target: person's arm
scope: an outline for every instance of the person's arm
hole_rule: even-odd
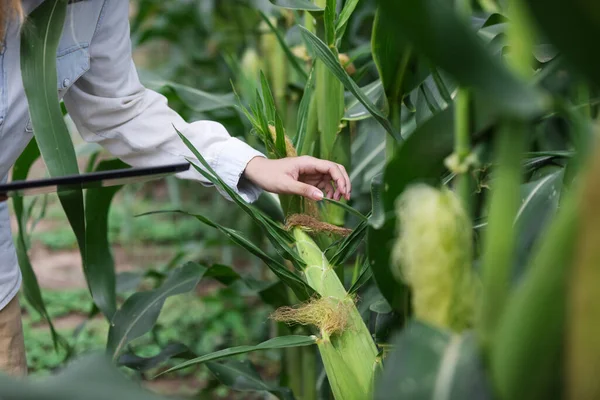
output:
[[[90,57],[90,69],[69,89],[64,98],[64,102],[79,132],[86,141],[100,144],[116,157],[131,165],[139,167],[181,162],[186,157],[195,160],[194,156],[177,135],[173,125],[188,138],[222,179],[247,201],[251,202],[257,199],[262,189],[275,193],[298,194],[317,200],[323,197],[323,192],[337,199],[343,196],[349,199],[350,183],[346,171],[338,164],[309,157],[298,157],[279,160],[269,160],[241,140],[231,137],[222,125],[213,121],[201,121],[187,123],[174,111],[169,108],[165,97],[144,87],[140,82],[132,58],[128,13],[129,0],[106,0],[101,17],[89,47]],[[177,174],[180,178],[197,180],[208,186],[208,181],[192,167],[188,172]],[[330,184],[335,181],[335,188]]]
[[[260,193],[260,188],[248,180],[240,179],[247,164],[252,158],[264,156],[240,140],[230,136],[222,125],[213,121],[201,121],[186,123],[176,112],[169,108],[165,97],[144,87],[140,82],[132,59],[127,0],[106,0],[101,18],[89,47],[90,55],[90,69],[69,89],[64,98],[65,104],[79,132],[86,141],[99,143],[112,154],[130,165],[141,167],[174,163],[185,161],[184,157],[195,158],[176,133],[174,126],[188,138],[222,179],[230,186],[235,189],[248,201],[254,201]],[[192,167],[189,171],[178,174],[180,178],[197,180],[208,186],[208,181]]]

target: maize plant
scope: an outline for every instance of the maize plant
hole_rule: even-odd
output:
[[[210,68],[226,65],[233,71],[235,93],[214,97],[184,84],[203,85],[198,76],[187,76],[178,83],[155,79],[156,86],[189,115],[215,112],[271,158],[310,155],[342,163],[350,172],[356,190],[350,203],[327,201],[322,204],[287,195],[250,206],[225,185],[186,138],[181,136],[200,162],[195,168],[230,197],[263,233],[257,241],[201,215],[191,215],[263,261],[270,272],[266,290],[281,289],[276,302],[261,296],[273,309],[271,319],[276,328],[261,344],[232,347],[201,355],[170,347],[143,363],[155,366],[172,357],[186,360],[159,371],[160,375],[204,363],[223,383],[235,389],[268,392],[280,398],[325,399],[593,399],[600,397],[595,371],[600,359],[598,336],[598,219],[595,211],[598,195],[598,94],[600,62],[594,39],[600,35],[600,6],[590,2],[569,4],[556,0],[457,0],[451,4],[441,0],[273,0],[233,6],[227,2],[207,2],[229,17],[244,13],[243,44],[221,43],[225,57]],[[133,340],[149,331],[156,322],[156,307],[169,295],[192,290],[204,276],[244,279],[225,266],[209,269],[193,262],[169,272],[154,290],[134,294],[118,307],[114,290],[114,269],[107,242],[78,230],[84,263],[100,262],[102,279],[87,274],[91,296],[111,324],[106,347],[114,363],[140,369],[126,358]],[[17,199],[19,261],[24,272],[27,299],[50,321],[27,256],[27,211]],[[250,364],[222,361],[230,356],[275,349],[284,353],[279,384],[264,383]],[[113,192],[103,197],[76,193],[78,208],[68,210],[72,220],[100,224],[96,237],[106,237],[105,215]],[[32,141],[13,174],[23,180],[36,157],[58,159],[52,147],[40,136],[40,148]],[[26,82],[32,110],[42,106],[34,81]],[[29,53],[23,53],[34,77],[49,76]],[[35,30],[28,30],[23,40],[39,40]],[[58,102],[48,117],[57,120]],[[20,391],[5,381],[11,395]],[[143,29],[142,16],[133,29]],[[278,209],[269,214],[265,204]],[[116,166],[105,162],[98,169]]]

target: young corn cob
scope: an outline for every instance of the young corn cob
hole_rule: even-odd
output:
[[[301,227],[294,227],[293,232],[299,254],[306,263],[304,272],[308,283],[321,297],[296,308],[288,308],[277,310],[273,316],[276,320],[317,326],[321,334],[318,345],[334,396],[338,400],[362,400],[371,398],[374,371],[377,362],[377,350],[369,331],[357,309],[353,298],[349,295],[322,251],[311,238]]]
[[[472,229],[470,220],[462,208],[460,201],[454,193],[447,189],[439,190],[423,184],[419,184],[408,188],[396,203],[399,236],[393,252],[394,274],[412,287],[413,295],[413,303],[415,315],[418,319],[436,326],[458,332],[468,328],[472,322],[477,284],[472,268]]]

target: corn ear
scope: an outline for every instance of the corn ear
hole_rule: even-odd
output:
[[[364,389],[355,378],[354,371],[347,365],[343,353],[327,338],[322,338],[317,341],[317,343],[325,368],[330,385],[335,399],[342,400],[363,400],[371,397],[366,395]]]
[[[398,238],[393,253],[394,274],[400,280],[410,285],[413,291],[413,305],[416,318],[439,327],[459,332],[471,326],[473,318],[477,281],[472,269],[472,229],[470,220],[456,195],[447,189],[438,190],[426,185],[420,184],[409,187],[396,202],[396,210],[398,225]]]
[[[299,254],[306,264],[305,275],[308,283],[323,298],[332,299],[340,303],[339,310],[345,313],[345,326],[342,332],[332,334],[322,330],[319,347],[332,389],[337,400],[354,399],[367,399],[371,397],[375,363],[377,359],[377,350],[369,331],[355,305],[354,300],[347,292],[324,254],[312,239],[301,228],[295,227],[293,232]]]

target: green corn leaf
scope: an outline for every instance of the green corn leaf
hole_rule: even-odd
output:
[[[304,154],[304,148],[310,146],[310,143],[306,143],[308,137],[307,132],[309,128],[309,113],[310,105],[313,99],[315,80],[316,73],[312,68],[306,83],[303,96],[298,109],[297,128],[297,132],[294,141],[294,145],[299,155]]]
[[[600,86],[600,54],[598,53],[595,39],[600,35],[600,5],[597,1],[565,2],[558,0],[525,0],[524,2],[529,8],[533,17],[542,29],[545,35],[558,49],[562,54],[572,62],[574,67],[587,76],[596,86]]]
[[[259,10],[259,14],[275,35],[283,50],[286,56],[290,62],[292,66],[304,80],[308,80],[308,75],[305,69],[301,65],[298,59],[292,52],[281,33],[272,23],[270,19],[261,11]]]
[[[275,115],[277,112],[273,95],[267,80],[262,70],[260,74],[262,97],[263,101],[267,118],[267,122],[270,124],[274,124],[275,119]]]
[[[325,10],[322,8],[317,6],[309,0],[268,0],[273,4],[280,7],[293,10],[307,11],[316,16],[319,16],[323,14]]]
[[[207,366],[214,375],[225,385],[235,390],[245,392],[268,392],[275,396],[281,400],[294,400],[295,398],[291,390],[287,388],[273,386],[264,382],[252,364],[248,361],[235,361],[229,360],[224,362],[208,362]]]
[[[18,226],[18,233],[16,243],[16,249],[19,265],[21,271],[23,283],[22,287],[24,296],[29,303],[44,319],[48,324],[52,337],[55,350],[61,345],[68,347],[68,342],[62,337],[56,331],[51,318],[46,308],[38,281],[33,268],[27,251],[26,226],[27,226],[26,215],[30,215],[24,213],[24,202],[23,197],[13,197],[13,205]],[[14,165],[12,175],[12,181],[18,181],[25,180],[33,163],[41,156],[35,139],[32,139],[27,146]]]
[[[287,285],[296,295],[300,301],[306,300],[314,294],[314,290],[295,274],[287,269],[285,266],[265,253],[257,246],[246,238],[239,232],[229,228],[224,227],[205,217],[200,215],[187,213],[187,212],[175,210],[170,213],[179,213],[194,217],[203,223],[218,230],[224,234],[232,241],[263,261],[279,279]],[[141,214],[141,216],[163,213],[161,212],[150,212],[152,213]]]
[[[375,400],[388,399],[391,392],[398,398],[421,400],[430,399],[446,399],[450,400],[471,399],[491,400],[493,397],[490,384],[487,379],[483,364],[476,341],[471,332],[460,335],[451,335],[419,322],[412,322],[393,341],[394,350],[386,359],[385,369],[376,389]]]
[[[316,337],[312,336],[301,336],[294,335],[290,336],[282,336],[271,339],[255,346],[239,346],[221,350],[199,357],[186,361],[167,370],[156,376],[158,376],[179,370],[187,367],[234,356],[253,352],[263,350],[279,349],[314,345],[316,342]]]
[[[141,357],[131,353],[122,354],[117,361],[117,365],[129,368],[139,372],[145,372],[155,368],[174,358],[183,359],[193,359],[196,355],[188,347],[181,343],[171,343],[163,348],[157,355],[150,357]]]
[[[367,283],[371,279],[372,275],[372,271],[370,267],[367,259],[365,259],[360,272],[357,278],[348,291],[350,295],[357,293],[359,289]]]
[[[63,370],[54,375],[43,379],[27,380],[12,378],[2,374],[0,378],[1,395],[3,400],[56,400],[79,399],[83,397],[87,400],[111,400],[116,399],[139,400],[166,400],[166,398],[142,389],[139,385],[126,378],[105,356],[95,354],[75,360]]]
[[[349,213],[353,215],[362,221],[366,221],[369,217],[364,215],[354,208],[345,203],[331,199],[327,198],[323,200],[327,203],[334,205],[343,209]]]
[[[516,246],[516,269],[513,274],[514,279],[520,279],[526,270],[526,265],[531,255],[531,250],[548,225],[548,222],[558,209],[560,196],[564,174],[564,168],[558,168],[558,170],[547,175],[537,180],[522,185],[521,190],[521,203],[515,219],[515,224],[518,231],[518,240]]]
[[[231,267],[219,264],[211,265],[205,274],[204,277],[209,278],[213,278],[225,285],[230,285],[237,281],[243,278]]]
[[[301,269],[304,264],[302,260],[296,252],[291,249],[290,245],[293,241],[291,235],[280,226],[267,217],[258,210],[247,204],[235,191],[222,181],[198,151],[184,135],[177,131],[180,137],[202,165],[204,169],[201,168],[194,163],[191,164],[196,170],[204,176],[212,183],[227,193],[235,203],[251,217],[259,226],[265,230],[269,239],[280,255],[293,263],[296,268]]]
[[[354,96],[349,93],[346,97],[345,113],[343,119],[347,121],[358,121],[372,117],[371,115],[364,105]],[[382,113],[387,113],[387,106],[384,88],[381,80],[377,80],[361,88],[361,90]]]
[[[332,48],[335,44],[336,38],[335,34],[336,30],[335,19],[336,21],[336,10],[337,0],[326,0],[326,4],[324,17],[325,35],[325,42]]]
[[[116,311],[116,281],[114,260],[110,251],[110,244],[108,240],[108,219],[109,211],[113,198],[123,186],[114,186],[112,187],[87,189],[85,196],[86,225],[94,229],[86,229],[86,245],[88,262],[84,266],[89,288],[95,303],[105,316],[110,320]],[[101,161],[95,171],[103,171],[126,168],[128,165],[117,159]]]
[[[387,34],[404,38],[410,42],[416,50],[449,74],[462,86],[472,88],[504,114],[526,117],[536,116],[547,107],[547,99],[539,92],[519,79],[490,55],[470,27],[456,15],[451,5],[441,0],[379,0],[381,17],[387,19],[390,30]]]
[[[206,272],[206,268],[194,263],[188,263],[183,267],[173,270],[167,279],[159,288],[146,292],[135,293],[127,299],[123,305],[115,314],[111,322],[107,344],[107,351],[115,361],[128,343],[150,331],[155,324],[166,299],[171,296],[189,292],[195,288]]]
[[[38,145],[51,176],[62,176],[78,172],[77,162],[73,145],[61,111],[57,94],[56,51],[66,15],[67,0],[51,0],[44,3],[30,14],[22,31],[21,52],[21,63],[23,80],[30,108],[31,120]]]
[[[404,81],[411,81],[408,76],[411,72],[408,67],[412,57],[412,52],[410,44],[401,36],[390,34],[389,19],[381,17],[381,9],[376,12],[372,33],[371,44],[373,55],[373,59],[377,67],[385,93],[390,102],[396,102],[402,99],[404,93],[406,93],[408,88],[404,85]]]
[[[211,175],[193,163],[192,165],[195,169],[209,179],[214,184],[225,190],[242,209],[256,221],[266,232],[269,239],[280,255],[289,260],[299,269],[302,269],[303,262],[296,252],[292,251],[289,245],[291,240],[290,234],[281,227],[254,208],[245,203],[243,199],[218,178],[214,175]],[[206,163],[205,167],[209,166]]]
[[[56,67],[56,52],[66,16],[67,0],[52,0],[44,2],[29,15],[22,30],[21,47],[21,67],[25,91],[27,96],[34,133],[41,154],[48,169],[50,176],[55,177],[78,174],[79,170],[75,152],[68,129],[64,120],[56,91],[57,72]],[[57,193],[70,224],[75,234],[84,266],[84,270],[90,291],[94,288],[93,299],[104,299],[103,304],[108,306],[102,310],[108,318],[113,311],[110,305],[115,303],[114,294],[114,280],[109,279],[100,281],[94,280],[107,269],[96,270],[96,267],[104,264],[89,264],[86,246],[86,217],[84,209],[84,198],[81,189]]]
[[[250,290],[258,295],[264,303],[276,308],[291,305],[287,286],[280,280],[273,282],[258,281],[250,277],[245,276],[241,276],[230,267],[216,264],[210,267],[205,274],[205,278],[213,278],[225,285],[231,285],[240,281]]]
[[[200,221],[219,230],[235,243],[239,245],[264,261],[267,265],[278,278],[294,291],[299,300],[304,301],[314,293],[306,283],[300,279],[297,275],[290,271],[282,264],[278,262],[258,248],[258,247],[246,239],[243,235],[238,232],[215,223],[208,219],[199,215],[193,215]]]
[[[56,177],[79,173],[75,151],[60,108],[57,92],[56,52],[66,14],[67,0],[53,0],[44,2],[29,15],[22,30],[21,45],[21,65],[24,87],[28,101],[33,129],[42,156],[51,176]],[[77,238],[83,260],[85,264],[85,220],[82,190],[75,190],[71,192],[60,192],[59,197],[69,221]]]
[[[268,117],[269,110],[265,108],[265,104],[263,104],[263,100],[259,91],[257,90],[255,103],[253,106],[252,110],[256,119],[259,124],[255,127],[261,135],[261,137],[267,149],[274,153],[276,152],[274,145],[274,141],[269,133],[269,122]]]
[[[337,266],[342,265],[354,254],[355,254],[365,237],[367,232],[368,222],[364,221],[355,228],[351,234],[342,240],[340,244],[336,248],[336,252],[329,259],[330,264]]]
[[[275,117],[276,144],[277,151],[282,154],[281,158],[284,158],[288,156],[286,146],[285,134],[285,130],[283,124],[283,122],[278,114],[276,114]]]
[[[389,133],[397,140],[401,142],[402,138],[400,137],[399,132],[395,132],[391,124],[383,114],[377,108],[361,90],[355,82],[350,77],[340,63],[338,59],[325,43],[311,32],[300,26],[301,33],[308,44],[314,50],[316,55],[344,86],[349,91],[355,96],[384,128]]]
[[[335,31],[336,38],[339,40],[344,36],[348,22],[359,2],[359,0],[349,0],[346,1],[337,21]]]

